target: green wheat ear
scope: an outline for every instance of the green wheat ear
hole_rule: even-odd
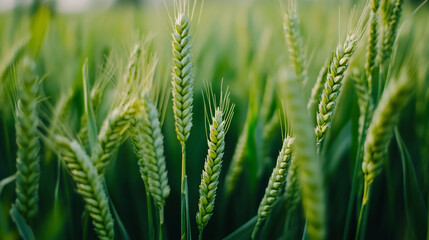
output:
[[[369,93],[370,92],[372,92],[372,78],[375,66],[377,65],[375,63],[377,55],[378,33],[378,15],[377,15],[380,3],[380,0],[372,0],[371,3],[369,31],[369,37],[368,42],[366,62],[365,66],[366,76],[368,80]]]
[[[210,93],[211,89],[208,86],[207,91],[209,110],[212,119],[209,128],[209,133],[207,137],[208,150],[201,178],[201,181],[199,189],[200,197],[199,195],[198,211],[196,215],[196,221],[198,229],[200,232],[200,240],[202,237],[203,229],[205,228],[213,213],[217,189],[219,182],[219,178],[221,171],[222,164],[225,147],[225,135],[228,130],[231,119],[233,115],[234,105],[230,105],[229,95],[229,91],[227,90],[224,96],[221,91],[220,106],[216,108],[216,100],[213,94]],[[206,108],[206,117],[208,118],[207,110]],[[211,96],[213,100],[209,100]],[[214,115],[212,107],[214,107]]]
[[[337,99],[340,93],[342,85],[342,81],[344,78],[345,72],[349,66],[350,60],[357,46],[357,36],[354,34],[350,34],[347,38],[343,45],[338,46],[334,55],[333,55],[321,96],[318,109],[317,118],[315,132],[317,140],[317,146],[320,150],[320,146],[326,134],[326,132],[330,127],[334,113],[335,107],[337,103]]]
[[[236,188],[237,182],[243,169],[244,160],[247,153],[247,147],[248,131],[249,133],[248,126],[248,119],[244,125],[244,126],[240,135],[232,157],[231,163],[227,171],[225,179],[225,196],[227,197],[231,196],[232,192]]]
[[[288,11],[284,15],[284,25],[290,58],[290,59],[294,66],[296,76],[299,82],[304,85],[307,81],[307,76],[305,62],[305,58],[303,42],[299,26],[299,22],[296,10],[296,1],[291,1]]]
[[[170,192],[170,188],[168,184],[168,180],[164,152],[164,139],[161,130],[161,126],[158,115],[158,111],[155,105],[147,92],[138,110],[139,114],[133,129],[133,136],[132,136],[134,148],[139,159],[138,163],[140,167],[141,176],[154,200],[159,212],[161,223],[163,223],[163,210],[165,205],[165,201]]]
[[[286,203],[286,210],[290,212],[291,212],[296,209],[296,208],[301,200],[300,190],[300,186],[298,178],[298,167],[297,163],[293,157],[291,160],[290,168],[289,166],[286,182],[285,191],[284,195]]]
[[[110,111],[101,128],[97,138],[97,143],[92,151],[91,158],[100,176],[103,176],[106,168],[110,162],[114,152],[128,136],[128,131],[134,123],[137,116],[137,110],[139,98],[141,93],[150,86],[154,73],[157,62],[156,58],[148,53],[144,41],[143,45],[137,44],[132,50],[124,73],[119,82],[115,94],[115,100],[113,104],[114,108]]]
[[[388,14],[386,12],[386,16],[388,16],[388,21],[384,24],[387,24],[387,28],[385,30],[383,34],[382,45],[380,51],[380,59],[379,57],[380,64],[384,64],[390,58],[396,38],[398,30],[399,22],[402,10],[403,0],[395,0],[392,11]]]
[[[178,140],[183,144],[186,142],[189,136],[192,125],[193,97],[193,81],[191,57],[191,36],[189,31],[190,27],[186,14],[182,13],[177,18],[173,30],[173,62],[172,85],[173,107],[175,123],[175,128]]]
[[[75,141],[71,141],[63,137],[57,136],[55,139],[55,143],[73,179],[76,183],[77,191],[84,199],[86,208],[89,212],[96,232],[99,239],[114,240],[114,222],[110,212],[107,196],[100,178],[96,169],[80,144]]]
[[[272,208],[274,204],[280,196],[286,181],[286,178],[290,164],[292,156],[293,144],[294,138],[287,136],[284,140],[281,150],[278,156],[276,165],[273,171],[269,180],[268,185],[265,190],[265,193],[261,202],[258,209],[258,219],[252,234],[252,239],[254,239],[260,227],[265,220],[271,212]]]
[[[326,61],[320,70],[318,76],[314,85],[312,89],[310,98],[307,105],[307,109],[312,115],[311,114],[312,119],[315,119],[315,114],[317,111],[317,104],[318,104],[326,81],[326,76],[327,76],[330,65],[330,60],[326,60]]]
[[[98,136],[98,143],[92,153],[91,159],[95,166],[100,176],[103,176],[106,168],[108,165],[113,154],[115,149],[123,142],[126,137],[126,132],[131,126],[135,120],[136,114],[135,103],[130,104],[113,109],[105,121],[102,127]]]
[[[34,218],[38,211],[38,193],[40,173],[40,159],[39,155],[40,147],[38,132],[39,117],[37,111],[38,84],[37,77],[33,76],[34,70],[34,62],[30,62],[28,58],[24,65],[23,74],[17,78],[18,94],[19,97],[16,108],[16,142],[18,147],[16,164],[17,170],[15,191],[16,195],[15,205],[20,213],[28,223],[30,219]]]
[[[365,205],[369,198],[369,189],[376,176],[379,175],[382,170],[383,162],[389,143],[389,142],[393,135],[393,129],[399,122],[401,110],[405,107],[415,90],[414,85],[408,81],[407,77],[402,76],[402,78],[398,81],[392,82],[385,91],[374,113],[373,118],[370,124],[364,146],[364,158],[362,164],[362,168],[365,178],[365,183],[364,194],[362,204]]]
[[[307,113],[305,101],[302,95],[302,90],[299,83],[294,79],[286,78],[284,101],[286,108],[286,114],[295,138],[294,143],[294,152],[296,161],[299,165],[298,170],[298,174],[301,191],[304,210],[307,221],[307,229],[310,239],[324,239],[326,230],[325,215],[325,198],[323,180],[321,167],[317,157],[314,135],[312,131],[312,125]],[[284,79],[285,73],[280,76]]]

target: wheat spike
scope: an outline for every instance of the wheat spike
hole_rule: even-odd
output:
[[[199,231],[202,231],[207,224],[210,218],[213,213],[215,197],[220,175],[225,146],[224,136],[225,138],[225,122],[223,119],[223,114],[220,109],[216,109],[215,114],[212,120],[212,124],[210,126],[210,130],[208,142],[209,147],[201,179],[200,188],[200,194],[198,207],[199,211],[197,212],[196,219]]]
[[[296,161],[299,165],[298,172],[304,210],[307,220],[307,229],[310,239],[323,239],[325,235],[325,198],[323,180],[321,167],[317,157],[314,135],[312,131],[312,125],[307,113],[305,101],[302,95],[302,90],[299,83],[294,79],[285,78],[286,82],[284,100],[288,122],[295,137],[294,144],[294,152]],[[281,78],[287,75],[284,72]]]
[[[301,200],[300,186],[298,178],[298,167],[297,163],[293,157],[291,160],[290,166],[288,170],[286,181],[285,192],[284,194],[286,203],[286,210],[291,212],[292,211],[297,207]]]
[[[405,107],[409,100],[415,90],[413,85],[408,81],[406,77],[402,77],[399,81],[392,82],[385,91],[374,113],[373,118],[369,127],[367,137],[364,146],[364,158],[362,164],[362,168],[365,178],[365,185],[362,205],[367,203],[369,196],[369,188],[375,177],[382,171],[383,160],[389,144],[389,142],[393,135],[393,129],[398,124],[401,110]]]
[[[99,239],[108,240],[114,240],[114,222],[109,209],[108,199],[99,176],[96,169],[82,147],[75,141],[71,141],[63,137],[57,136],[54,141],[58,147],[62,157],[73,179],[76,183],[77,191],[84,199],[86,204],[86,208],[89,212],[96,232]]]
[[[305,65],[305,57],[302,37],[301,32],[299,26],[299,22],[296,10],[295,2],[293,0],[289,8],[286,12],[284,16],[284,25],[290,58],[290,59],[294,66],[296,76],[299,82],[304,85],[307,81],[307,75]]]
[[[196,221],[198,229],[200,233],[199,237],[202,238],[203,229],[205,228],[213,213],[217,189],[218,187],[225,147],[225,134],[227,133],[233,114],[234,108],[234,104],[230,104],[229,93],[229,89],[224,94],[221,90],[219,107],[216,106],[216,98],[212,91],[211,86],[207,84],[206,89],[206,93],[209,110],[207,110],[207,105],[205,105],[205,110],[207,122],[209,122],[208,111],[209,111],[211,118],[211,122],[209,128],[209,132],[207,136],[208,151],[201,177],[201,181],[199,189],[200,197],[199,195],[198,211],[196,215]]]
[[[191,36],[189,31],[190,27],[188,20],[185,14],[181,12],[178,16],[174,25],[173,34],[173,62],[172,85],[173,107],[175,122],[175,128],[178,139],[183,145],[188,139],[192,125],[193,97],[193,81],[191,57]]]
[[[40,147],[38,132],[39,119],[37,109],[38,82],[36,77],[32,75],[34,71],[32,69],[34,62],[28,62],[24,64],[23,75],[17,79],[19,88],[18,92],[19,98],[16,108],[16,121],[15,125],[16,131],[16,142],[18,147],[16,164],[17,170],[15,191],[16,195],[15,205],[20,213],[28,223],[30,219],[34,218],[38,211],[38,202],[39,200],[38,193],[40,173],[40,159],[39,155]]]
[[[140,167],[140,170],[144,183],[145,181],[160,213],[161,221],[163,218],[163,209],[165,205],[165,201],[170,192],[170,188],[168,184],[168,180],[164,152],[164,143],[160,122],[158,116],[158,112],[156,107],[148,95],[147,93],[139,109],[140,114],[134,127],[133,136],[133,141],[136,152],[139,159],[138,163]]]
[[[114,151],[125,139],[126,135],[126,131],[128,130],[135,120],[136,116],[135,102],[131,102],[125,106],[120,106],[116,108],[112,111],[104,122],[102,127],[98,136],[98,143],[92,153],[91,159],[97,170],[99,176],[103,176],[106,168],[109,162]]]
[[[380,0],[372,0],[371,3],[370,14],[369,37],[368,41],[366,65],[365,64],[366,75],[368,82],[369,91],[372,92],[372,77],[375,65],[377,65],[375,63],[377,55],[378,33],[378,17],[377,13],[379,8],[380,2]]]
[[[293,141],[294,141],[292,137],[287,136],[283,141],[283,145],[277,159],[277,162],[269,180],[268,185],[265,190],[265,193],[261,202],[258,209],[258,219],[252,234],[252,239],[254,239],[262,223],[263,223],[270,213],[274,204],[279,197],[285,183],[288,170],[292,156],[293,146]]]
[[[350,34],[347,38],[343,46],[338,46],[331,63],[320,99],[316,122],[317,124],[315,131],[317,142],[318,149],[320,149],[320,146],[325,136],[326,131],[330,127],[336,104],[337,99],[340,93],[341,88],[344,77],[345,71],[347,70],[351,57],[355,50],[357,45],[357,36],[354,34]]]
[[[319,102],[321,95],[326,79],[330,65],[330,61],[328,60],[327,60],[320,70],[318,76],[314,85],[311,92],[311,96],[308,102],[307,107],[308,111],[313,115],[310,117],[315,118],[314,114],[317,110],[316,111],[316,107]]]
[[[392,53],[393,46],[395,42],[397,34],[399,22],[402,10],[403,0],[396,0],[393,6],[393,10],[392,10],[390,15],[389,16],[388,25],[384,32],[382,41],[382,45],[380,55],[380,64],[382,64],[389,59]]]
[[[243,165],[245,157],[247,153],[247,149],[248,127],[248,121],[246,121],[238,140],[237,144],[234,151],[230,165],[226,174],[225,181],[225,196],[230,196],[235,188],[240,175],[243,169]]]

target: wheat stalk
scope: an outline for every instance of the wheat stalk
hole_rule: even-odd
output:
[[[362,164],[362,168],[365,180],[364,194],[362,204],[365,205],[369,198],[369,189],[374,179],[382,170],[383,160],[389,144],[389,142],[393,135],[393,130],[399,121],[401,111],[406,105],[415,90],[413,85],[408,81],[406,77],[402,77],[399,81],[392,82],[385,91],[374,113],[373,118],[369,127],[367,137],[364,146],[364,158]]]
[[[286,113],[292,132],[295,137],[294,144],[295,159],[299,165],[298,172],[299,181],[301,186],[301,191],[304,210],[307,220],[307,229],[310,239],[323,239],[325,235],[325,204],[324,187],[320,163],[317,158],[314,133],[311,131],[312,125],[307,113],[305,101],[302,95],[302,90],[299,83],[293,79],[286,78],[286,85],[284,89],[284,101],[286,108]],[[284,79],[287,73],[283,73],[284,75],[280,77]]]
[[[168,184],[168,180],[164,152],[164,143],[160,122],[158,116],[158,110],[146,92],[144,99],[139,109],[140,114],[134,126],[133,137],[133,141],[136,152],[139,159],[138,163],[143,180],[147,186],[150,193],[154,200],[159,212],[161,225],[163,222],[163,210],[165,205],[165,201],[170,192],[170,188]]]
[[[18,89],[19,99],[16,108],[16,121],[15,125],[16,131],[16,142],[18,147],[16,164],[17,170],[15,191],[16,195],[15,205],[20,213],[28,223],[30,219],[34,218],[38,211],[38,202],[39,200],[38,193],[40,173],[40,158],[39,154],[40,148],[40,144],[38,134],[38,129],[39,119],[37,111],[38,99],[37,101],[38,91],[38,82],[36,77],[32,75],[34,71],[34,62],[27,62],[24,64],[23,75],[19,77],[18,81],[19,91]]]
[[[325,136],[326,131],[330,127],[336,104],[336,101],[340,93],[341,88],[344,77],[345,71],[347,70],[351,57],[356,49],[357,43],[357,36],[354,34],[350,34],[347,38],[343,45],[338,46],[334,55],[332,59],[331,63],[324,86],[319,105],[317,116],[317,125],[315,131],[317,142],[317,148],[320,149],[320,146]]]
[[[173,24],[172,41],[173,62],[172,81],[172,92],[173,110],[175,122],[175,130],[182,147],[182,161],[181,184],[181,207],[182,211],[181,228],[181,239],[190,239],[191,230],[187,223],[188,223],[190,218],[189,213],[189,204],[187,190],[186,159],[186,142],[189,137],[192,126],[193,104],[193,84],[194,78],[192,72],[191,52],[192,44],[191,46],[190,24],[186,12],[189,2],[186,0],[177,2],[179,5],[177,11],[178,13]],[[191,19],[194,12],[192,10]]]
[[[56,136],[55,143],[73,179],[76,183],[77,191],[84,199],[86,204],[86,208],[89,212],[96,232],[99,239],[107,239],[111,240],[114,239],[114,222],[110,212],[107,196],[102,184],[100,176],[97,173],[96,169],[82,147],[75,141],[71,141],[63,137]]]
[[[265,193],[261,202],[258,209],[258,218],[252,234],[252,239],[255,239],[257,233],[260,227],[265,220],[271,212],[273,206],[279,197],[285,183],[288,170],[292,156],[293,144],[293,137],[287,136],[284,140],[281,150],[278,156],[276,165],[272,172],[271,176],[269,180],[268,185],[265,190]]]

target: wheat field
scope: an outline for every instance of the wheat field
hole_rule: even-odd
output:
[[[64,13],[56,9],[55,1],[39,1],[0,13],[0,239],[226,239],[429,239],[429,35],[429,5],[427,1],[373,0],[362,1],[344,0],[216,1],[173,0],[167,1],[118,2],[108,9],[93,9],[77,13]]]

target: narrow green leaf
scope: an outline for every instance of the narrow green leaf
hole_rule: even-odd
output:
[[[125,227],[125,226],[122,221],[113,203],[113,202],[107,192],[108,191],[106,191],[110,204],[115,221],[116,219],[117,226],[118,226],[120,231],[119,231],[123,240],[130,240],[130,237]]]
[[[35,238],[34,234],[32,230],[25,221],[24,219],[19,212],[15,207],[16,206],[12,206],[11,211],[10,209],[10,214],[14,223],[16,224],[18,231],[21,237],[25,240],[35,240]]]
[[[97,129],[95,116],[92,104],[91,95],[91,91],[89,83],[88,74],[88,59],[86,59],[84,64],[82,68],[84,93],[85,114],[87,115],[87,122],[88,134],[90,149],[92,150],[94,147],[97,141],[98,132]]]
[[[408,223],[408,227],[410,227],[414,235],[414,239],[423,239],[426,233],[427,219],[427,211],[420,187],[417,180],[415,170],[412,162],[411,157],[403,140],[397,128],[395,128],[395,132],[396,140],[400,154],[403,170],[403,176],[404,198],[405,210]]]
[[[150,195],[147,189],[146,190],[146,197],[147,209],[148,221],[149,235],[149,239],[153,240],[155,239],[154,234],[153,220],[152,203]]]
[[[16,179],[16,173],[12,175],[8,177],[7,177],[0,181],[0,196],[5,186],[12,182]]]
[[[240,227],[232,233],[223,239],[224,240],[245,240],[250,239],[253,229],[257,221],[257,216],[254,216],[254,217]]]
[[[82,240],[86,240],[88,239],[88,235],[89,219],[89,211],[85,208],[84,207],[84,211],[82,215]]]
[[[120,231],[122,239],[125,240],[130,240],[129,234],[125,228],[125,226],[122,221],[115,207],[111,198],[110,197],[106,183],[105,178],[103,178],[103,184],[104,190],[109,201],[113,214],[114,217],[116,221]]]

